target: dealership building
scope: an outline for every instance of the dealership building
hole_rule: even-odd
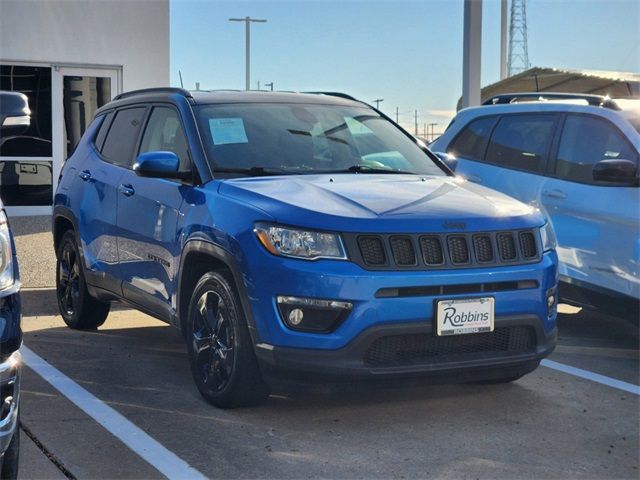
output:
[[[0,90],[21,92],[27,95],[32,114],[30,128],[19,135],[4,135],[0,139],[0,196],[10,215],[26,215],[49,214],[59,174],[66,157],[82,135],[96,110],[121,92],[141,88],[169,85],[169,0],[151,0],[134,2],[123,0],[72,1],[68,0],[1,0],[0,5]]]

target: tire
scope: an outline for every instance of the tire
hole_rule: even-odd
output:
[[[265,401],[269,394],[269,390],[263,380],[254,351],[246,320],[233,280],[224,272],[213,271],[202,276],[195,288],[189,303],[186,330],[186,342],[191,371],[197,387],[203,397],[214,406],[225,409],[259,404]]]
[[[88,330],[95,330],[105,322],[110,309],[110,303],[97,300],[90,295],[85,282],[84,272],[73,230],[65,232],[60,242],[57,253],[56,274],[56,295],[60,313],[67,326],[73,329]]]
[[[14,433],[8,448],[0,462],[0,480],[14,480],[17,478],[19,463],[19,454],[20,432],[19,426],[17,427]]]

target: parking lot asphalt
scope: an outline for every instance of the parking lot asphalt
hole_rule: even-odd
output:
[[[509,385],[428,385],[421,381],[377,384],[328,385],[275,391],[264,406],[226,411],[213,408],[201,399],[190,377],[184,344],[176,330],[143,314],[117,306],[97,333],[68,330],[57,313],[54,291],[44,280],[50,259],[36,259],[47,254],[50,233],[36,229],[26,230],[15,239],[20,256],[28,243],[41,246],[32,258],[25,255],[23,270],[39,282],[34,287],[28,284],[23,293],[25,346],[62,374],[67,385],[78,385],[96,398],[89,402],[110,407],[138,430],[113,433],[87,414],[28,366],[24,370],[21,414],[24,431],[20,478],[160,478],[164,475],[143,458],[145,453],[128,447],[120,438],[127,435],[148,436],[191,467],[211,478],[590,478],[639,478],[639,395],[544,367]],[[559,346],[550,359],[638,386],[640,376],[638,328],[603,314],[562,307]]]

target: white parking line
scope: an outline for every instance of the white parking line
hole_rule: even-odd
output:
[[[83,411],[169,479],[206,479],[204,475],[189,465],[115,410],[103,402],[43,359],[23,344],[21,351],[24,363]]]
[[[556,362],[548,359],[541,360],[541,365],[558,371],[589,380],[637,395],[640,395],[640,386],[629,383],[599,374],[586,370]]]

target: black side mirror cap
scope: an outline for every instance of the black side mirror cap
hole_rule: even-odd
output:
[[[639,185],[639,179],[637,175],[638,171],[637,165],[633,161],[624,159],[605,159],[595,164],[593,170],[593,180],[601,182],[614,183],[622,185],[635,186]]]

